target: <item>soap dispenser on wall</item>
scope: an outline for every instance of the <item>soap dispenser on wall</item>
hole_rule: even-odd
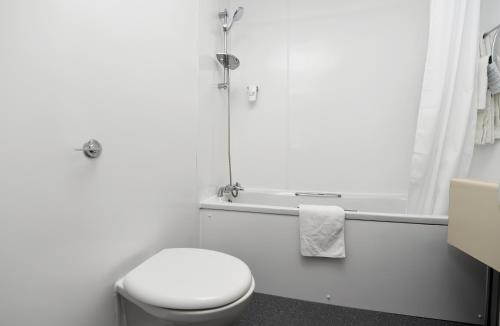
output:
[[[247,89],[247,91],[248,101],[251,103],[255,103],[257,100],[259,90],[259,86],[257,85],[248,85],[246,89]]]

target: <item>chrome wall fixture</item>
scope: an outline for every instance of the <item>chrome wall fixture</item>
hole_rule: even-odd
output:
[[[239,59],[235,56],[228,53],[228,33],[231,29],[234,23],[242,18],[244,10],[244,7],[238,7],[233,14],[229,22],[228,9],[221,10],[218,15],[222,22],[222,27],[224,35],[224,47],[223,52],[215,54],[218,61],[224,68],[223,82],[218,84],[218,88],[227,91],[227,151],[228,161],[229,185],[221,186],[218,190],[217,196],[222,197],[227,194],[237,198],[239,191],[245,190],[244,189],[239,182],[233,183],[232,172],[231,149],[231,110],[230,93],[231,89],[230,76],[230,70],[234,70],[238,68],[240,64]]]
[[[83,148],[75,149],[77,151],[82,151],[85,156],[91,159],[93,159],[97,158],[101,155],[102,151],[102,145],[98,141],[94,139],[90,139],[90,140],[84,143],[82,147]]]
[[[234,70],[238,68],[240,64],[239,59],[235,56],[228,53],[228,33],[231,29],[234,23],[242,18],[244,11],[244,7],[238,7],[234,13],[230,21],[228,21],[229,16],[227,8],[219,12],[218,17],[223,21],[222,26],[223,31],[224,35],[224,45],[223,52],[216,54],[217,59],[220,64],[224,67],[224,78],[223,82],[218,84],[218,89],[229,89],[229,70]]]
[[[235,56],[231,54],[225,53],[217,53],[216,55],[217,59],[221,65],[225,68],[229,68],[230,70],[234,70],[238,68],[240,64],[240,63],[239,59]],[[228,85],[224,85],[222,86],[226,86]],[[224,88],[226,87],[222,87],[220,88]]]

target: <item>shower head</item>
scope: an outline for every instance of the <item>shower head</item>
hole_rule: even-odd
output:
[[[224,68],[228,68],[232,70],[234,70],[238,68],[240,64],[240,63],[239,59],[235,56],[231,54],[221,53],[217,53],[216,56],[218,61]]]
[[[223,27],[225,31],[229,31],[235,21],[239,21],[242,17],[244,13],[244,7],[241,7],[241,6],[237,8],[233,14],[233,16],[230,22],[223,25]]]
[[[238,7],[235,11],[233,15],[233,22],[235,21],[239,21],[242,17],[244,13],[244,7],[240,7],[242,6]]]

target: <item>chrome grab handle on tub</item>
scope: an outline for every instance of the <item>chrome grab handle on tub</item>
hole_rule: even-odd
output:
[[[338,193],[320,192],[295,192],[295,196],[300,196],[319,197],[328,197],[341,198],[342,196],[342,195]]]

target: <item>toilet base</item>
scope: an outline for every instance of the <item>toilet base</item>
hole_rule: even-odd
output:
[[[159,319],[163,320],[165,325],[174,326],[230,326],[239,318],[248,305],[252,296],[255,286],[254,280],[252,278],[252,284],[249,290],[243,297],[232,303],[218,308],[203,310],[178,310],[161,308],[142,303],[130,296],[126,291],[123,285],[123,278],[115,283],[115,292],[122,296],[123,298],[139,307],[147,313]],[[128,325],[119,325],[126,326]]]

